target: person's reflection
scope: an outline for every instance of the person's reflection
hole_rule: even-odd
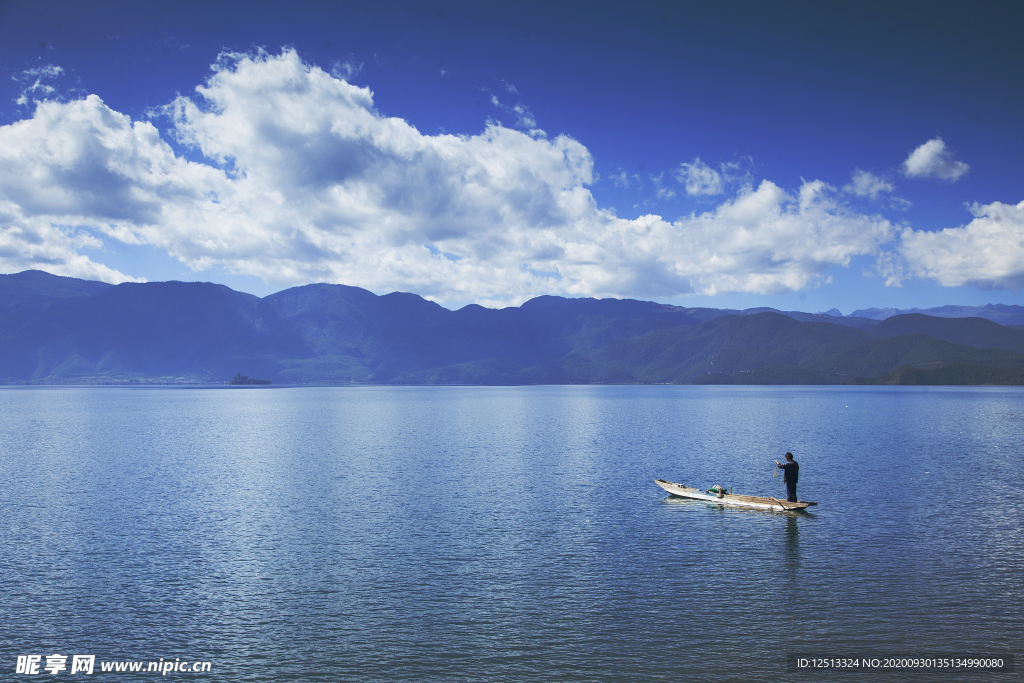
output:
[[[799,525],[797,517],[793,512],[786,515],[785,540],[786,558],[788,566],[793,569],[797,569],[799,565],[800,554],[799,553]]]

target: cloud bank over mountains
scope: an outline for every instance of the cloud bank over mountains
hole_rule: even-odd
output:
[[[568,136],[546,137],[531,116],[525,133],[490,121],[478,135],[424,135],[408,122],[376,111],[371,91],[302,61],[292,49],[277,54],[224,54],[192,97],[181,96],[153,115],[170,123],[167,140],[150,121],[136,121],[110,108],[96,94],[70,102],[40,101],[31,117],[0,128],[0,269],[9,272],[37,267],[57,274],[119,282],[134,278],[103,265],[101,249],[108,240],[160,248],[198,272],[218,264],[282,287],[318,281],[344,283],[378,291],[412,291],[435,300],[515,304],[539,294],[665,298],[693,293],[784,293],[827,282],[827,270],[862,255],[876,256],[891,285],[908,276],[933,278],[943,285],[1024,286],[1024,204],[976,206],[971,224],[934,233],[922,232],[855,209],[845,197],[875,198],[892,192],[892,183],[857,169],[845,192],[819,180],[806,181],[792,193],[765,179],[756,184],[734,164],[714,169],[698,159],[680,166],[675,178],[691,196],[725,197],[711,210],[671,220],[653,214],[627,220],[598,205],[588,188],[595,180],[594,160],[584,145]],[[922,145],[906,160],[905,175],[955,180],[967,170],[937,138]],[[189,153],[176,152],[170,138]]]
[[[986,205],[973,204],[970,209],[976,218],[963,227],[932,232],[905,230],[901,237],[900,252],[906,263],[910,275],[935,279],[942,286],[972,285],[985,290],[997,288],[1024,289],[1024,200],[1015,206],[997,202]]]

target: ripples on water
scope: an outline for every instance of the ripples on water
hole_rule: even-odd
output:
[[[0,668],[13,673],[16,654],[87,653],[100,660],[177,658],[211,661],[217,681],[687,681],[869,680],[870,675],[786,673],[788,652],[843,656],[1019,652],[1024,633],[1024,539],[1021,502],[1024,392],[1016,389],[633,387],[440,388],[166,389],[10,389],[0,391],[0,464],[2,468]],[[801,464],[800,498],[821,503],[808,514],[744,511],[667,497],[652,481],[660,477],[705,488],[717,482],[747,493],[779,496],[786,491],[771,462],[789,449]],[[945,675],[942,680],[1014,680],[1019,674]],[[931,680],[934,675],[892,674],[883,680]]]

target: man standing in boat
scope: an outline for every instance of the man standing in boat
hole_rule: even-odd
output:
[[[796,490],[798,480],[799,466],[790,451],[784,455],[786,462],[782,463],[775,459],[775,464],[780,468],[784,470],[784,475],[783,480],[787,487],[787,502],[798,502]]]

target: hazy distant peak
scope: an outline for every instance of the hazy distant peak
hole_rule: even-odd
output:
[[[984,318],[1003,325],[1015,325],[1024,324],[1024,306],[999,304],[988,304],[977,306],[970,306],[948,305],[924,309],[916,308],[907,309],[879,308],[860,309],[851,313],[849,317],[861,317],[876,320],[884,320],[899,315],[918,313],[940,318],[958,318],[977,317]]]

